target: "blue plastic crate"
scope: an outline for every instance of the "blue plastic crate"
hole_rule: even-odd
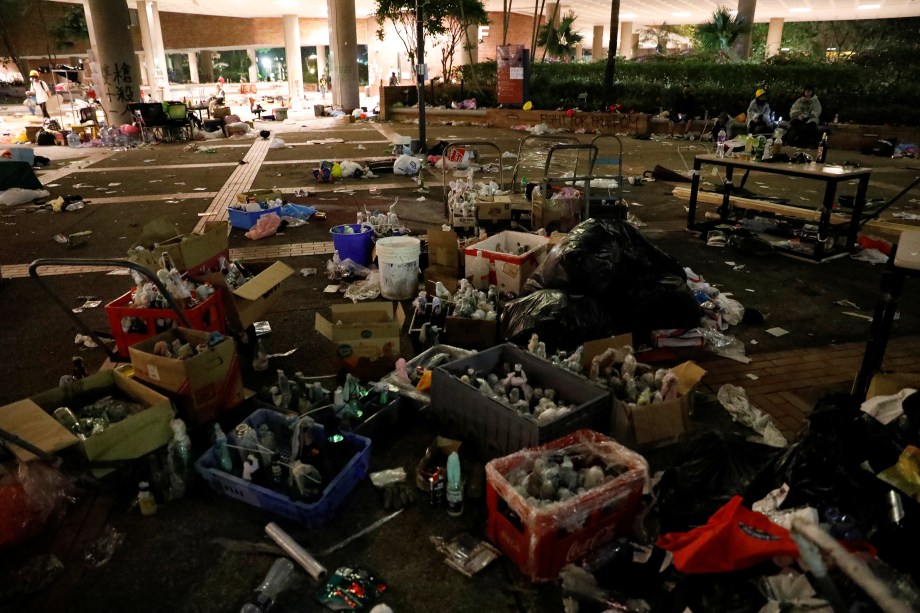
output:
[[[354,452],[344,469],[330,482],[317,502],[309,503],[294,501],[285,494],[258,485],[221,470],[216,448],[212,446],[196,463],[196,469],[215,491],[272,513],[308,528],[320,527],[331,516],[357,484],[367,476],[370,458],[371,444],[370,439],[348,432],[344,440]],[[287,417],[271,410],[259,409],[243,421],[255,429],[267,422],[279,442],[284,440],[289,429]],[[323,426],[315,425],[312,430],[316,438],[325,436]],[[238,444],[234,435],[231,431],[227,436],[229,445]]]
[[[232,227],[248,230],[252,228],[257,222],[259,218],[270,213],[274,213],[280,216],[281,207],[273,207],[254,212],[249,212],[244,210],[232,208],[228,208],[228,214],[230,223]]]

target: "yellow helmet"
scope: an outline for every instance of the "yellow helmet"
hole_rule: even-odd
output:
[[[766,94],[767,93],[765,89],[760,88],[756,90],[755,94],[755,98],[759,98],[761,96]]]
[[[29,74],[30,77],[38,77],[40,76],[38,71],[36,70],[31,70]]]

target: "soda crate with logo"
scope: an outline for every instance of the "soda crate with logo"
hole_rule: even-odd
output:
[[[214,445],[196,462],[196,470],[209,484],[217,492],[274,514],[308,528],[319,528],[332,516],[355,486],[366,477],[370,461],[371,443],[370,439],[351,433],[345,433],[343,443],[351,456],[337,475],[329,479],[319,499],[314,502],[304,502],[291,499],[287,494],[243,479],[221,469],[219,455]],[[259,409],[244,420],[245,424],[257,430],[262,424],[267,424],[278,442],[282,460],[289,463],[290,449],[290,421],[298,416],[286,416],[271,410]],[[315,424],[310,431],[315,439],[322,439],[325,435],[324,427]],[[233,432],[228,432],[227,438],[228,445],[240,445]],[[236,468],[240,465],[236,450],[230,447]]]
[[[544,443],[581,428],[590,428],[600,431],[608,431],[610,427],[610,395],[608,391],[586,381],[584,377],[566,371],[511,344],[505,343],[438,367],[434,369],[431,391],[431,410],[440,422],[445,434],[460,439],[476,440],[487,456],[495,457]],[[534,419],[483,394],[477,386],[465,383],[459,379],[471,367],[479,376],[486,377],[488,373],[497,372],[504,362],[511,365],[521,364],[529,385],[535,388],[554,389],[562,401],[576,407],[546,424],[540,424]]]
[[[173,309],[134,308],[129,306],[132,296],[131,291],[106,304],[105,310],[109,325],[116,342],[118,352],[121,357],[128,358],[130,346],[171,329],[175,326],[185,326]],[[215,288],[214,293],[194,307],[183,310],[191,329],[226,334],[227,330],[222,299],[219,288]]]
[[[642,456],[620,445],[611,439],[594,431],[581,429],[540,447],[525,449],[490,462],[486,466],[486,497],[488,512],[487,536],[532,582],[554,580],[565,565],[577,561],[618,536],[631,530],[648,477],[648,464]],[[561,453],[573,457],[577,469],[580,464],[602,465],[608,473],[615,467],[618,472],[609,476],[605,482],[565,500],[537,506],[519,493],[509,480],[509,475],[531,470],[537,458],[558,457]]]

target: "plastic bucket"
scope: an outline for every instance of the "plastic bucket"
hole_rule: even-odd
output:
[[[370,227],[357,224],[346,224],[333,227],[330,231],[334,248],[339,254],[340,260],[351,259],[356,263],[366,267],[370,264],[373,245],[373,233]],[[345,234],[345,227],[350,227],[354,230],[354,234]]]
[[[406,236],[394,236],[377,240],[376,247],[379,267],[381,288],[381,295],[385,298],[392,300],[406,300],[415,297],[418,291],[419,260],[420,252],[420,242],[417,238]]]

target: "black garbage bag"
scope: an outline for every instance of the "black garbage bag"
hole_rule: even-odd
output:
[[[633,287],[652,285],[663,276],[670,274],[686,279],[685,271],[676,260],[647,241],[635,227],[621,220],[591,218],[580,223],[555,246],[525,284],[523,293],[528,294],[541,289],[559,289],[575,294],[609,298],[621,296]]]
[[[743,494],[754,479],[779,452],[777,448],[749,441],[736,434],[711,431],[693,435],[681,442],[681,453],[671,468],[666,469],[660,481],[658,503],[661,533],[683,532],[706,523],[714,512],[726,504],[733,496]]]
[[[535,332],[546,345],[547,350],[553,352],[560,349],[569,350],[588,340],[625,332],[628,324],[618,326],[615,313],[596,300],[583,296],[574,296],[559,290],[542,290],[508,302],[503,309],[500,325],[502,338],[523,346]]]

